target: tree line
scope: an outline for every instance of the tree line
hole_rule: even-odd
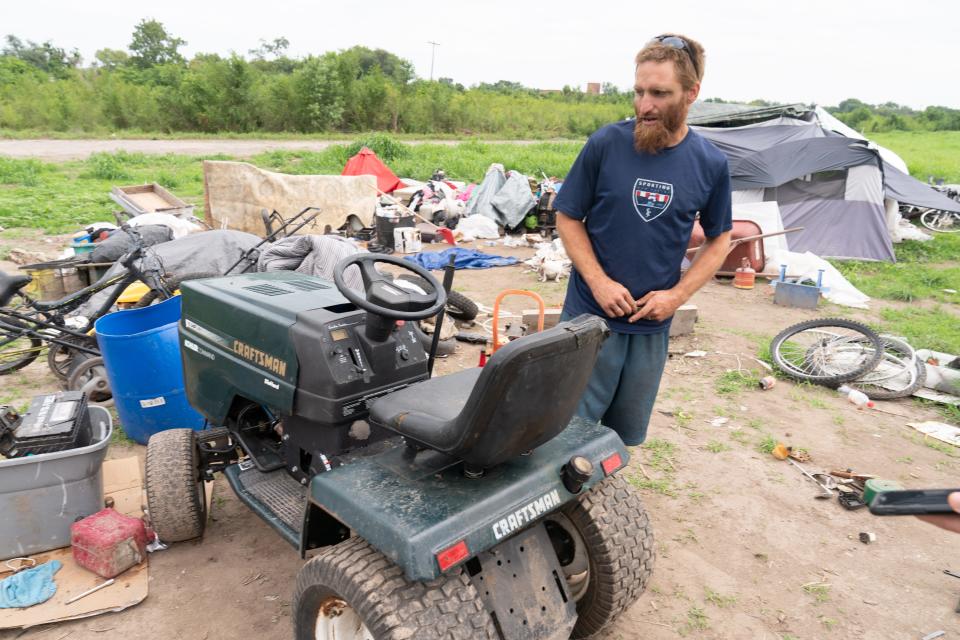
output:
[[[167,31],[159,21],[144,19],[135,27],[127,50],[101,49],[87,65],[77,51],[66,51],[49,42],[37,43],[8,35],[0,54],[0,129],[92,133],[131,130],[150,132],[295,132],[308,133],[378,131],[418,134],[496,135],[506,137],[588,135],[604,124],[632,115],[631,95],[606,82],[598,96],[569,87],[547,93],[506,80],[466,87],[448,78],[429,81],[416,77],[412,63],[384,50],[359,47],[295,59],[287,55],[289,42],[281,36],[243,54],[219,55],[200,52],[188,60],[180,53],[185,42]],[[830,111],[851,126],[866,131],[898,129],[960,129],[960,111],[935,106],[918,113],[897,105],[873,106],[849,99]]]

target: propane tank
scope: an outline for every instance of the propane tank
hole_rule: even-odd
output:
[[[748,258],[744,257],[741,261],[741,266],[736,269],[734,278],[733,287],[741,289],[754,289],[756,271],[750,266],[750,262]]]

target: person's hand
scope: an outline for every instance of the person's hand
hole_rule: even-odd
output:
[[[606,277],[590,285],[591,291],[596,301],[607,315],[612,318],[622,317],[631,313],[636,310],[634,299],[628,289],[621,284],[607,277]]]
[[[679,306],[685,302],[685,298],[673,288],[668,290],[661,290],[651,291],[636,301],[637,311],[628,319],[631,323],[641,319],[646,319],[656,321],[663,321],[673,316]]]
[[[952,509],[956,512],[956,515],[933,515],[917,516],[919,519],[949,531],[960,533],[960,491],[948,494],[948,503]]]

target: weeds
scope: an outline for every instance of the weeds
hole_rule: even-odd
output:
[[[721,442],[714,440],[712,440],[707,443],[706,448],[710,452],[715,454],[730,450],[729,446]]]
[[[737,596],[726,596],[719,593],[708,587],[704,587],[705,597],[705,601],[721,608],[728,608],[734,605],[737,601]]]
[[[758,452],[766,454],[771,454],[778,443],[777,439],[772,436],[768,434],[765,434],[762,440],[757,446]]]
[[[714,385],[715,392],[719,395],[734,395],[746,390],[758,387],[760,377],[751,371],[732,370],[725,372],[718,377]]]
[[[692,606],[687,613],[687,621],[685,627],[688,631],[696,630],[699,631],[710,629],[709,618],[703,608],[695,606]]]
[[[734,429],[729,434],[729,438],[734,441],[740,444],[745,446],[749,444],[750,440],[749,436],[746,432],[741,429]]]
[[[40,180],[40,174],[44,171],[45,167],[42,163],[36,160],[27,160],[8,158],[0,156],[0,184],[13,185],[20,185],[28,187],[36,186]]]
[[[647,463],[649,466],[662,472],[671,473],[676,471],[676,467],[673,463],[673,457],[676,451],[676,445],[666,440],[658,438],[652,438],[640,446],[649,456]]]
[[[822,625],[828,629],[826,630],[831,630],[839,622],[835,619],[824,616],[820,616],[819,619]]]
[[[628,481],[634,486],[640,489],[650,490],[669,497],[677,497],[677,490],[669,479],[658,479],[654,480],[644,478],[635,474],[628,477]]]
[[[914,402],[919,405],[926,408],[932,409],[941,415],[946,422],[960,426],[960,406],[940,403],[920,398],[914,398]]]
[[[819,604],[828,602],[830,599],[830,591],[831,585],[827,583],[816,582],[802,585],[803,590],[808,594],[814,597],[815,603]]]
[[[111,445],[132,445],[136,444],[135,441],[128,437],[116,418],[114,418],[114,426],[111,437],[110,442]]]

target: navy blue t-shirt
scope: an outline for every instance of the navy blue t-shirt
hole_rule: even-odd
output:
[[[706,235],[714,237],[732,228],[730,181],[726,157],[708,141],[690,129],[681,143],[652,154],[635,151],[633,137],[634,123],[632,119],[603,127],[591,136],[571,168],[555,201],[556,210],[572,218],[584,221],[597,259],[607,275],[627,288],[637,300],[649,291],[670,289],[679,281],[681,266],[697,212]],[[658,321],[643,319],[630,324],[626,318],[608,318],[594,298],[587,284],[574,269],[568,285],[564,310],[573,315],[588,313],[604,317],[614,332],[649,334],[667,329],[671,320]]]

